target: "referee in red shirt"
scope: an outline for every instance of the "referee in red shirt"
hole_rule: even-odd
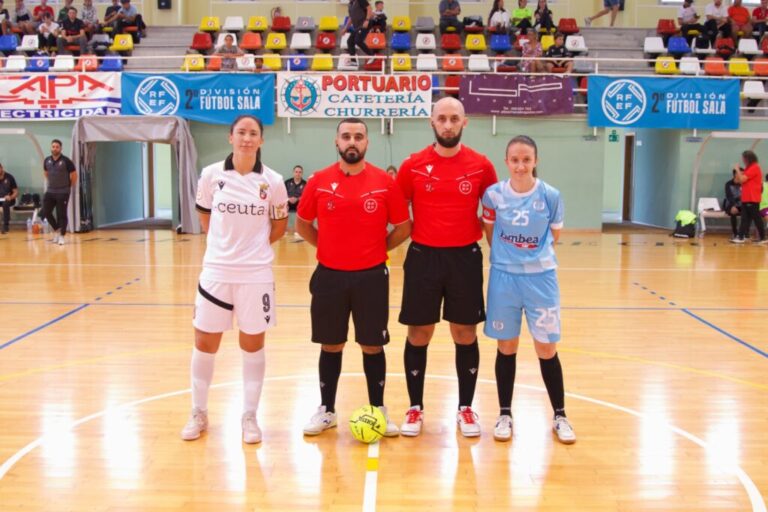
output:
[[[468,124],[463,105],[455,98],[443,98],[435,104],[431,118],[436,142],[405,160],[397,175],[397,182],[411,203],[414,217],[412,239],[404,265],[404,283],[402,307],[399,321],[408,326],[404,357],[406,379],[411,405],[401,429],[403,435],[416,436],[420,433],[423,420],[423,395],[428,345],[431,339],[443,305],[442,319],[448,320],[456,351],[455,361],[459,387],[459,409],[456,422],[465,437],[480,436],[480,430],[476,415],[471,408],[478,376],[479,354],[475,325],[485,320],[483,289],[483,256],[477,242],[483,234],[478,214],[478,205],[486,189],[497,181],[496,171],[488,158],[460,143],[463,128]]]
[[[335,142],[342,161],[314,173],[307,182],[297,213],[297,230],[304,239],[317,248],[318,265],[310,281],[312,332],[312,342],[322,344],[319,361],[321,405],[303,429],[306,435],[317,435],[336,425],[335,401],[338,381],[342,366],[342,352],[347,340],[350,312],[355,326],[355,341],[361,346],[370,404],[379,407],[387,419],[386,436],[398,436],[398,428],[389,419],[383,400],[386,371],[386,360],[383,348],[389,341],[388,323],[389,303],[389,273],[386,265],[387,251],[398,246],[411,234],[411,222],[407,202],[392,178],[383,170],[368,163],[364,160],[368,144],[367,126],[361,119],[347,118],[338,124]],[[388,235],[387,224],[394,224],[394,229]],[[312,224],[317,218],[317,228]]]

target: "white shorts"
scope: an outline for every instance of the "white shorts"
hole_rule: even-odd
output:
[[[219,333],[233,328],[233,317],[236,316],[239,330],[247,334],[259,334],[276,325],[276,318],[274,300],[274,283],[253,283],[245,284],[223,283],[201,279],[198,286],[193,317],[193,326],[200,331],[211,333]]]

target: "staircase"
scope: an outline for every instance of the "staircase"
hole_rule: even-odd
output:
[[[651,29],[623,28],[619,29],[591,28],[582,28],[581,32],[589,49],[589,57],[598,58],[623,59],[618,61],[598,62],[598,69],[599,73],[652,73],[653,69],[650,64],[634,61],[629,59],[641,59],[645,58],[643,50],[644,38],[650,35],[655,35],[655,30]]]
[[[197,27],[191,25],[187,26],[153,26],[148,29],[148,37],[142,39],[141,43],[134,47],[133,56],[140,59],[129,59],[128,63],[125,68],[128,71],[162,71],[167,72],[180,70],[183,63],[183,57],[187,52]]]

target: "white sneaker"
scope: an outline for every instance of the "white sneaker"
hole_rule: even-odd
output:
[[[590,27],[592,23],[592,19],[590,17],[586,17],[585,16],[584,21],[586,27]]]
[[[466,437],[479,437],[481,432],[478,420],[478,415],[468,406],[461,406],[457,415],[457,423],[463,436]]]
[[[500,415],[497,420],[494,430],[494,439],[498,441],[508,441],[512,438],[513,424],[513,418],[509,415]]]
[[[248,444],[253,444],[260,443],[262,439],[262,433],[257,423],[256,414],[255,410],[243,414],[241,422],[243,435],[243,441]]]
[[[318,435],[326,430],[337,426],[336,412],[326,412],[326,406],[319,406],[316,413],[311,417],[309,421],[304,427],[303,431],[305,435]]]
[[[573,444],[576,440],[576,436],[574,431],[567,418],[563,416],[556,416],[553,422],[553,430],[556,434],[560,442],[564,444]]]
[[[59,246],[64,245],[65,241],[65,239],[64,235],[60,235],[59,234],[57,242]]]
[[[401,435],[410,437],[414,437],[420,434],[423,422],[423,412],[420,406],[411,406],[406,413],[406,418],[403,424],[401,425],[400,430]]]
[[[50,240],[53,244],[57,244],[59,240],[59,234],[55,232]]]
[[[195,440],[199,438],[202,432],[206,431],[208,427],[207,411],[204,411],[198,408],[193,408],[188,421],[181,432],[181,439],[188,441]]]
[[[386,406],[381,406],[377,408],[383,413],[386,421],[386,429],[383,437],[396,437],[400,435],[400,431],[396,424],[390,420]]]

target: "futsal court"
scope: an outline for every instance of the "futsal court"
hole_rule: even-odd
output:
[[[314,438],[304,437],[301,428],[318,406],[317,346],[311,345],[308,282],[316,261],[310,245],[282,240],[275,244],[278,326],[267,334],[267,376],[258,417],[265,437],[259,446],[241,443],[241,362],[234,332],[226,333],[218,356],[209,405],[210,430],[199,440],[185,443],[178,437],[190,411],[189,364],[192,347],[192,305],[205,245],[202,235],[176,235],[168,231],[100,231],[70,236],[63,248],[18,231],[1,238],[3,287],[0,310],[0,511],[277,510],[389,511],[496,510],[599,511],[765,511],[768,492],[768,259],[765,247],[729,245],[722,236],[681,242],[660,233],[621,235],[565,231],[557,247],[562,295],[563,342],[558,346],[565,376],[567,413],[579,439],[573,446],[560,445],[551,432],[551,410],[529,336],[523,332],[513,404],[514,434],[511,443],[495,442],[492,433],[498,409],[494,379],[495,341],[481,336],[480,379],[474,404],[484,433],[478,439],[463,438],[456,430],[457,389],[453,350],[446,324],[441,324],[429,349],[423,434],[416,438],[391,438],[370,446],[354,441],[345,422],[352,410],[368,402],[360,349],[351,342],[346,348],[338,401],[339,427]],[[405,328],[397,323],[402,285],[403,245],[391,254],[391,333],[385,402],[398,425],[409,404],[402,369]]]

